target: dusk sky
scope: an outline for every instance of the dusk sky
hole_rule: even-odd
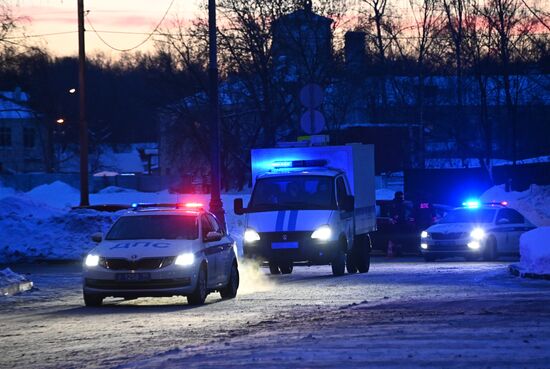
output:
[[[90,11],[87,17],[86,28],[86,52],[92,54],[96,51],[101,51],[116,58],[121,53],[113,50],[104,44],[92,30],[88,21],[90,21],[96,30],[101,31],[100,35],[108,43],[117,49],[125,49],[133,47],[142,42],[162,18],[173,0],[84,0],[84,9]],[[27,18],[21,22],[26,35],[49,35],[32,38],[33,42],[45,46],[53,53],[60,56],[71,55],[76,55],[78,50],[77,31],[77,0],[7,0],[15,16]],[[199,0],[174,0],[165,21],[162,26],[168,26],[170,18],[177,17],[191,20],[197,13]],[[152,39],[136,50],[145,51],[150,50],[154,43]],[[116,32],[142,33],[144,34],[121,34]],[[66,33],[66,34],[51,35],[53,33]]]

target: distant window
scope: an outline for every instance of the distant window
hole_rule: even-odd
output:
[[[27,148],[31,148],[35,147],[35,130],[31,128],[24,128],[23,137],[24,147]]]
[[[11,129],[8,127],[0,127],[0,146],[10,146],[12,145],[11,134]]]

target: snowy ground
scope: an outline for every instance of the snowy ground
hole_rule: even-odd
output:
[[[13,368],[218,368],[254,367],[263,368],[353,368],[376,367],[539,368],[548,367],[550,356],[550,286],[549,282],[514,278],[505,270],[510,261],[489,263],[456,261],[425,263],[417,259],[396,260],[376,259],[369,273],[330,277],[330,267],[297,267],[292,275],[268,276],[246,267],[242,270],[245,283],[235,300],[222,301],[216,293],[209,296],[205,306],[194,308],[187,306],[184,298],[142,299],[125,302],[110,302],[102,308],[85,308],[81,297],[79,265],[58,266],[20,265],[13,270],[20,273],[29,273],[37,288],[33,291],[3,299],[0,307],[0,368]]]

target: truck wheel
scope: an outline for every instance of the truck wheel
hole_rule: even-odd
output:
[[[220,289],[220,294],[223,300],[224,299],[230,299],[235,297],[236,296],[239,285],[239,274],[238,270],[237,265],[236,263],[233,263],[227,285],[221,291]]]
[[[90,307],[99,307],[102,305],[103,297],[93,294],[89,294],[84,292],[83,295],[85,306]]]
[[[367,273],[370,268],[370,251],[371,247],[370,238],[367,234],[363,240],[363,237],[359,237],[352,251],[352,254],[356,268],[361,273]]]
[[[358,270],[356,266],[355,259],[353,252],[346,254],[346,267],[347,271],[349,274],[353,274],[357,273]]]
[[[270,274],[275,275],[280,274],[279,265],[277,263],[273,262],[269,261],[271,262],[268,262],[270,273]]]
[[[344,275],[345,271],[346,254],[345,254],[343,245],[341,245],[338,249],[334,258],[331,263],[332,272],[334,276],[339,276]]]
[[[201,266],[198,274],[197,283],[196,287],[192,294],[187,296],[189,306],[190,305],[200,305],[204,304],[208,292],[207,289],[207,278],[205,265]]]
[[[288,262],[290,263],[279,264],[279,270],[280,270],[282,274],[291,274],[293,270],[293,264],[292,262]]]

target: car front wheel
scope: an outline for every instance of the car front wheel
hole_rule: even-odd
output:
[[[200,305],[204,304],[207,294],[207,277],[205,267],[201,266],[198,274],[196,287],[192,294],[187,296],[189,306],[190,305]]]
[[[220,292],[222,299],[230,299],[235,297],[236,296],[239,285],[239,275],[238,268],[236,263],[234,263],[231,269],[231,273],[229,277],[227,285]]]

